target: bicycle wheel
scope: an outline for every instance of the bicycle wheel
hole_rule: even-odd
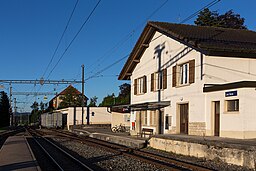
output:
[[[112,127],[111,130],[112,132],[116,132],[117,130],[117,128],[116,127]]]

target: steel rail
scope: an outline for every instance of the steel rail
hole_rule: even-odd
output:
[[[94,170],[92,169],[76,158],[58,146],[49,140],[44,137],[43,138],[40,134],[40,138],[41,138],[47,142],[49,144],[60,151],[61,153],[66,155],[66,156],[74,161],[87,170],[92,171]],[[39,141],[37,141],[37,140],[32,134],[32,136],[35,141],[40,147],[47,155],[54,163],[58,168],[59,170],[63,171],[66,170],[62,168],[54,158],[55,157],[52,157],[48,151],[41,145]],[[28,131],[30,134],[31,129],[30,131]],[[34,134],[36,134],[35,131]]]
[[[212,170],[212,169],[192,163],[187,162],[178,160],[176,159],[163,156],[144,151],[142,151],[138,149],[134,149],[120,145],[107,142],[101,140],[95,139],[88,137],[74,137],[73,135],[73,140],[83,141],[82,142],[82,143],[89,144],[95,146],[100,146],[104,148],[106,148],[114,152],[123,154],[132,158],[136,158],[143,161],[151,163],[163,168],[168,168],[172,170],[177,170],[186,169],[208,171]],[[54,130],[54,132],[56,132],[60,134],[65,135],[70,138],[72,138],[72,134],[64,132],[65,131]]]

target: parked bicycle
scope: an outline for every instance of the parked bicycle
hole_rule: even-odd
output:
[[[114,132],[126,132],[126,128],[125,125],[119,124],[121,125],[117,125],[111,128],[111,131]]]

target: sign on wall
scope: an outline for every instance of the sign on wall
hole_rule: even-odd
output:
[[[225,97],[236,96],[237,96],[237,91],[227,91],[229,92],[225,92]]]

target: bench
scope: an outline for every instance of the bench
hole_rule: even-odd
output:
[[[148,128],[142,128],[142,131],[139,133],[137,133],[137,138],[139,134],[141,138],[142,137],[146,137],[144,136],[149,135],[150,138],[153,134],[153,131],[155,130]]]

